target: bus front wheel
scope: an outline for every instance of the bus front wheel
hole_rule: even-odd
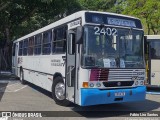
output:
[[[56,77],[53,82],[52,89],[52,96],[55,102],[60,105],[64,106],[68,106],[70,103],[67,99],[66,101],[65,94],[65,85],[62,78],[60,77]]]

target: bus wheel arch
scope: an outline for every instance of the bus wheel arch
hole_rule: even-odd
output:
[[[52,90],[52,97],[56,103],[57,104],[64,106],[68,106],[70,103],[67,99],[66,101],[65,92],[65,84],[63,79],[62,76],[58,76],[53,79]]]
[[[59,77],[63,78],[61,73],[57,72],[53,75],[53,80],[56,79],[58,77]],[[53,81],[53,82],[54,82],[55,81]]]

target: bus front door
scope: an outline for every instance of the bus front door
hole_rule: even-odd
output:
[[[75,90],[76,74],[76,54],[75,49],[76,51],[75,38],[75,33],[71,30],[69,30],[67,34],[67,45],[66,60],[66,79],[65,83],[66,87],[66,99],[67,99],[72,102],[75,103]]]

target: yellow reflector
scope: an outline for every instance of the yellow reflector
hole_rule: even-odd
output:
[[[84,88],[88,88],[88,82],[83,82],[83,85],[82,85]]]

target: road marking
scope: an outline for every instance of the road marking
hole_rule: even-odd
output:
[[[20,80],[0,80],[0,83],[9,83],[14,82],[18,82]]]
[[[8,117],[1,117],[0,120],[8,120]]]
[[[13,83],[15,84],[8,85],[5,87],[0,88],[0,89],[4,89],[8,87],[12,86],[16,84],[20,84],[18,83]]]
[[[28,86],[26,85],[21,88],[14,91],[15,92],[16,92],[25,88],[26,87]]]
[[[0,71],[0,74],[14,74],[9,71]]]
[[[5,87],[0,88],[0,92],[17,92],[25,88],[26,86],[27,88],[27,85],[23,86],[25,85],[21,85],[21,83],[16,83],[9,85]]]

